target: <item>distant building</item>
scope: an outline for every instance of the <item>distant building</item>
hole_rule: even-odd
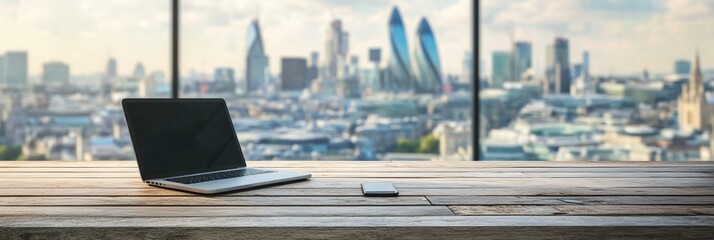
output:
[[[106,69],[106,76],[108,79],[112,79],[117,77],[117,63],[116,59],[112,58],[111,57],[108,61]]]
[[[559,37],[556,37],[553,45],[548,45],[546,53],[546,76],[549,82],[550,90],[553,90],[552,93],[564,93],[566,94],[570,92],[571,79],[569,55],[569,44],[567,39]]]
[[[711,122],[711,117],[706,104],[707,104],[706,99],[702,74],[700,69],[699,56],[697,53],[694,63],[694,68],[691,74],[688,84],[684,85],[682,89],[682,93],[679,100],[678,110],[679,118],[679,128],[683,130],[703,130],[708,128]]]
[[[146,75],[146,74],[144,66],[141,62],[138,62],[136,65],[134,70],[133,75],[136,79],[141,79],[145,77]]]
[[[674,73],[677,74],[689,74],[691,70],[691,61],[687,60],[680,59],[680,60],[675,61],[674,66]]]
[[[70,71],[69,65],[61,62],[48,62],[43,65],[43,72],[42,79],[44,84],[51,84],[64,85],[69,83]]]
[[[381,49],[379,48],[370,48],[368,51],[369,58],[369,62],[379,65],[381,62]]]
[[[247,45],[248,47],[247,51],[248,53],[246,59],[246,75],[245,79],[246,83],[246,91],[249,93],[259,89],[265,84],[268,76],[268,56],[266,56],[260,27],[257,20],[252,20],[248,29],[248,41]]]
[[[464,57],[462,61],[462,73],[460,77],[460,82],[463,83],[467,83],[471,84],[471,83],[475,82],[473,71],[474,64],[473,60],[473,56],[472,52],[468,51],[464,53]]]
[[[472,140],[471,124],[468,122],[450,122],[439,124],[433,131],[434,135],[439,138],[439,152],[441,160],[471,160],[472,148],[471,142]]]
[[[310,55],[310,61],[308,69],[308,74],[307,78],[308,82],[311,82],[315,80],[319,77],[319,54],[317,51],[313,51]]]
[[[28,74],[28,57],[27,52],[21,51],[13,51],[11,52],[6,52],[3,58],[3,72],[4,76],[3,78],[5,86],[15,87],[19,87],[21,88],[27,86]]]
[[[524,74],[528,69],[532,68],[532,46],[530,42],[520,41],[514,44],[513,55],[513,73],[512,78],[517,81],[521,80]]]
[[[504,82],[508,82],[513,81],[512,73],[511,56],[511,52],[501,51],[496,51],[498,52],[493,52],[492,57],[492,72],[491,87],[502,87]]]
[[[212,84],[211,91],[216,93],[220,92],[235,93],[236,86],[235,75],[233,68],[227,67],[222,67],[214,69],[214,80]]]
[[[0,85],[4,85],[5,83],[5,74],[4,76],[5,69],[4,56],[2,55],[0,55]]]
[[[413,61],[415,73],[416,87],[416,92],[437,94],[442,92],[442,72],[436,39],[426,18],[422,18],[419,24],[416,35],[416,43],[414,43]]]
[[[405,31],[405,27],[400,13],[398,7],[393,7],[388,24],[390,51],[390,57],[387,69],[387,78],[385,81],[385,89],[392,91],[404,91],[409,90],[413,87],[411,66],[408,49],[408,43]]]
[[[304,58],[281,58],[281,86],[282,90],[301,90],[308,86],[307,81],[307,60]]]

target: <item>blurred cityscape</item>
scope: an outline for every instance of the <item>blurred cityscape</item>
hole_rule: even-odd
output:
[[[713,158],[714,142],[712,131],[714,108],[714,78],[704,76],[714,76],[714,70],[704,72],[698,53],[690,59],[673,59],[670,71],[662,70],[665,74],[653,75],[646,69],[638,76],[617,76],[590,72],[590,53],[585,51],[576,59],[570,59],[570,41],[563,37],[556,37],[545,48],[545,77],[538,77],[533,68],[533,44],[528,41],[513,41],[511,50],[491,52],[491,76],[480,80],[480,119],[481,158],[491,160],[558,160],[666,161],[709,160]]]
[[[241,145],[248,160],[466,160],[472,159],[471,122],[473,64],[472,53],[464,49],[460,73],[447,73],[442,70],[437,33],[426,17],[421,17],[416,28],[406,28],[399,9],[395,5],[379,30],[389,32],[388,48],[351,49],[349,32],[340,18],[335,18],[324,26],[327,37],[314,45],[322,51],[307,52],[302,56],[280,56],[280,74],[271,74],[264,39],[272,36],[263,35],[261,23],[257,18],[245,26],[248,35],[244,71],[238,71],[232,67],[216,66],[212,73],[194,71],[180,78],[181,98],[223,98],[227,101]],[[110,57],[100,75],[73,75],[70,64],[61,60],[44,62],[41,76],[28,76],[28,59],[33,55],[30,50],[0,49],[0,82],[1,90],[0,160],[126,160],[135,158],[120,103],[124,97],[170,97],[170,78],[163,71],[146,69],[142,63],[126,63]],[[125,75],[117,71],[118,64],[135,64],[133,72]],[[360,60],[355,51],[365,51],[370,58]],[[471,33],[464,33],[463,38],[471,38]]]

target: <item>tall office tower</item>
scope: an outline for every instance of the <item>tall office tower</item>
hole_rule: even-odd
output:
[[[678,112],[679,128],[683,130],[703,130],[706,128],[710,127],[711,119],[711,114],[706,110],[708,109],[706,99],[702,74],[700,68],[699,56],[697,52],[694,62],[694,68],[691,74],[688,84],[682,86],[682,92],[679,101]]]
[[[583,64],[574,64],[573,67],[571,75],[571,79],[576,80],[583,74]]]
[[[380,68],[381,60],[381,48],[370,48],[368,51],[368,59],[371,64],[367,70],[365,76],[363,77],[363,81],[362,85],[367,88],[371,91],[378,91],[383,89],[384,85],[382,76]]]
[[[473,56],[472,52],[468,51],[464,52],[464,57],[462,61],[462,73],[460,78],[460,82],[465,83],[470,83],[474,82],[473,67],[474,62],[473,61]]]
[[[69,83],[70,72],[70,68],[67,64],[60,62],[48,62],[43,65],[43,76],[42,74],[43,83],[48,84],[64,85]]]
[[[116,59],[112,58],[111,57],[108,61],[106,69],[106,76],[108,80],[111,79],[113,79],[117,77],[117,63]]]
[[[220,68],[216,68],[214,71],[214,78],[212,90],[214,92],[220,92],[235,93],[236,88],[235,77],[233,68],[227,67]]]
[[[379,48],[370,48],[368,51],[369,62],[373,63],[374,65],[379,66],[381,63],[381,49]]]
[[[503,51],[496,51],[498,52],[493,52],[492,57],[492,77],[490,86],[495,87],[502,87],[504,82],[511,81],[513,80],[512,76],[511,53]]]
[[[442,72],[436,39],[430,26],[428,21],[425,17],[420,20],[416,33],[412,64],[414,64],[416,84],[415,85],[415,91],[422,93],[428,93],[437,94],[442,92]]]
[[[5,80],[4,75],[5,71],[4,70],[5,66],[4,57],[3,55],[0,55],[0,86],[5,84]]]
[[[144,65],[140,62],[138,62],[134,68],[133,77],[137,79],[141,79],[145,77],[146,75]]]
[[[313,51],[310,55],[310,61],[308,71],[308,77],[307,75],[308,84],[319,77],[319,54],[317,51]]]
[[[406,37],[404,24],[398,8],[394,7],[389,18],[388,27],[390,39],[389,43],[391,53],[388,67],[387,68],[387,78],[385,82],[385,88],[392,91],[403,91],[411,89],[413,86],[410,60],[409,55],[407,37]]]
[[[4,57],[3,56],[4,62],[4,81],[6,86],[11,87],[18,88],[22,88],[27,85],[28,75],[28,57],[27,52],[21,51],[11,51],[6,53]]]
[[[682,60],[684,59],[675,61],[674,72],[677,74],[689,74],[691,70],[691,62],[688,60]]]
[[[250,24],[248,30],[247,54],[246,67],[246,75],[245,79],[246,83],[246,91],[249,93],[262,87],[266,83],[268,67],[268,56],[266,56],[260,27],[258,21],[254,19]]]
[[[514,43],[513,52],[513,80],[517,81],[521,80],[523,75],[528,69],[532,68],[532,43],[523,41],[519,41]]]
[[[327,36],[325,44],[325,48],[324,71],[322,75],[323,78],[329,81],[336,81],[345,69],[347,59],[348,41],[347,43],[348,33],[344,31],[341,19],[336,19],[331,22],[326,32]]]
[[[590,55],[588,51],[584,51],[583,53],[582,68],[582,75],[587,79],[591,78],[590,77]]]
[[[307,60],[304,58],[281,58],[281,89],[284,91],[301,90],[308,86],[307,81]]]
[[[569,48],[568,40],[560,37],[556,37],[554,44],[547,47],[546,56],[546,76],[550,86],[556,86],[551,88],[552,92],[556,94],[560,93],[564,93],[566,94],[570,92],[571,79],[570,77]],[[556,73],[556,69],[561,72]]]

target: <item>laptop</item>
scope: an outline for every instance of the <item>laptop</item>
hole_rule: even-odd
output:
[[[308,179],[312,174],[297,172],[252,168],[248,168],[224,99],[123,99],[122,105],[134,148],[142,180],[149,185],[204,194],[211,194],[278,183]]]

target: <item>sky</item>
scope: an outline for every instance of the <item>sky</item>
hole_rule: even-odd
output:
[[[192,70],[210,75],[216,67],[234,67],[242,76],[247,48],[247,27],[252,19],[259,18],[271,73],[279,74],[281,57],[308,57],[311,51],[324,52],[326,30],[331,20],[339,18],[350,35],[350,55],[357,55],[364,67],[366,63],[368,49],[374,47],[382,48],[383,65],[388,59],[388,16],[393,6],[399,6],[405,24],[410,52],[414,46],[414,37],[418,21],[423,17],[427,17],[435,34],[444,73],[460,75],[465,51],[471,51],[472,33],[472,0],[366,0],[358,1],[336,0],[272,0],[268,1],[246,0],[181,0],[181,70],[183,75]],[[130,74],[137,62],[142,62],[148,71],[157,70],[168,72],[170,64],[170,10],[169,1],[147,0],[0,0],[0,54],[9,50],[27,50],[29,54],[29,70],[31,75],[40,74],[42,63],[50,61],[62,61],[69,64],[73,74],[91,74],[103,72],[109,56],[117,58],[119,74]]]
[[[489,75],[491,71],[491,55],[493,51],[510,50],[511,39],[531,41],[533,45],[535,74],[543,75],[545,63],[545,46],[552,43],[555,36],[560,36],[569,39],[571,64],[582,62],[582,51],[590,51],[591,73],[596,75],[639,74],[645,69],[652,73],[672,73],[675,59],[693,59],[697,48],[700,51],[702,68],[714,68],[714,0],[524,0],[482,0],[480,7],[481,46],[479,56],[487,70],[485,74]]]

